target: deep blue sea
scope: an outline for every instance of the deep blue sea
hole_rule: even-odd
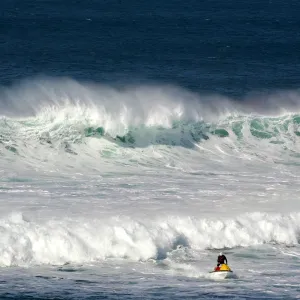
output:
[[[300,172],[300,8],[300,1],[256,0],[151,1],[87,0],[1,0],[0,8],[0,299],[299,299],[300,229],[300,207],[298,203]],[[231,267],[237,272],[238,279],[221,281],[210,277],[208,272],[213,268],[219,251],[225,251]]]
[[[239,97],[254,91],[281,89],[297,89],[299,84],[300,49],[299,16],[299,1],[292,1],[207,1],[160,1],[134,2],[86,0],[88,1],[60,1],[56,0],[20,1],[2,0],[1,5],[0,33],[1,37],[1,84],[10,84],[17,81],[42,75],[57,77],[69,77],[79,80],[110,83],[127,83],[148,82],[173,84],[197,91],[212,92]]]

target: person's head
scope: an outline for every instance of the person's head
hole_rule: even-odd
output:
[[[220,251],[219,256],[222,256],[224,254],[221,252]]]

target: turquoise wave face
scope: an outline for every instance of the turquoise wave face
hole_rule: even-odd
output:
[[[212,129],[211,125],[203,122],[192,123],[178,122],[174,122],[172,128],[166,128],[159,126],[150,126],[152,127],[143,126],[128,128],[128,132],[123,135],[118,135],[112,136],[102,127],[89,127],[84,129],[84,137],[108,138],[120,143],[133,145],[139,147],[144,147],[150,144],[160,144],[178,146],[186,146],[193,147],[193,143],[198,143],[209,139],[209,133],[221,137],[225,137],[230,135],[225,129]]]
[[[284,143],[284,140],[291,139],[296,136],[300,136],[299,126],[300,122],[300,115],[287,115],[289,116],[276,117],[272,118],[266,117],[247,117],[246,120],[231,120],[231,127],[233,132],[239,139],[243,139],[243,131],[246,127],[250,133],[253,138],[270,140],[271,143]]]
[[[0,141],[3,151],[8,151],[18,154],[18,149],[29,144],[34,145],[35,144],[53,147],[59,145],[63,145],[67,152],[72,153],[71,146],[85,143],[90,139],[104,139],[109,141],[120,147],[140,148],[155,145],[180,146],[193,149],[197,144],[204,144],[211,141],[209,148],[215,143],[223,143],[229,140],[237,148],[241,151],[245,148],[253,147],[255,151],[260,151],[268,145],[276,146],[275,151],[282,151],[289,150],[295,156],[298,152],[296,142],[300,135],[300,115],[284,115],[279,117],[243,116],[231,116],[221,119],[215,123],[174,120],[171,126],[167,128],[162,126],[148,126],[144,125],[136,126],[131,126],[121,129],[125,134],[113,134],[103,126],[92,124],[85,120],[74,120],[66,122],[63,120],[54,124],[50,123],[45,123],[40,119],[34,118],[22,120],[2,119],[0,123]]]
[[[300,115],[287,115],[289,116],[276,117],[272,118],[268,117],[254,117],[250,116],[230,117],[217,123],[195,122],[197,123],[180,121],[174,122],[172,128],[152,127],[143,126],[132,128],[128,128],[128,132],[124,135],[117,135],[113,137],[118,142],[133,144],[139,144],[141,137],[147,137],[152,138],[151,142],[161,144],[182,145],[182,137],[196,143],[208,140],[213,136],[224,138],[231,137],[241,141],[246,135],[249,139],[249,134],[253,139],[262,140],[269,140],[270,143],[277,144],[283,144],[288,140],[292,141],[296,137],[300,136]],[[84,129],[84,137],[97,137],[99,138],[109,136],[104,127],[89,127]]]

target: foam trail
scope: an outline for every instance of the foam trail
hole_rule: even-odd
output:
[[[300,214],[294,214],[286,215],[256,213],[243,215],[234,219],[227,219],[223,220],[170,217],[164,220],[148,221],[142,222],[128,218],[122,217],[103,220],[68,220],[37,222],[27,220],[20,214],[14,214],[7,218],[1,220],[0,225],[1,234],[0,243],[0,266],[14,266],[44,264],[62,264],[68,262],[80,263],[101,260],[108,258],[123,258],[133,260],[164,259],[173,251],[177,251],[178,246],[188,247],[195,250],[210,249],[231,248],[240,246],[245,247],[267,243],[275,243],[287,245],[293,245],[298,244],[300,225]]]

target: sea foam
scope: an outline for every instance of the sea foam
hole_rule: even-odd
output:
[[[151,259],[162,260],[179,247],[186,247],[194,250],[231,248],[238,247],[245,247],[270,243],[289,245],[298,245],[300,222],[300,213],[286,215],[259,213],[245,214],[233,219],[204,219],[169,217],[162,220],[158,219],[154,221],[140,221],[125,217],[118,217],[105,220],[89,219],[74,220],[68,219],[56,221],[36,222],[32,220],[26,220],[22,215],[17,213],[1,220],[0,225],[1,234],[0,245],[0,266],[18,266],[42,264],[63,264],[67,262],[78,263],[100,261],[109,258],[120,258],[138,261]]]

